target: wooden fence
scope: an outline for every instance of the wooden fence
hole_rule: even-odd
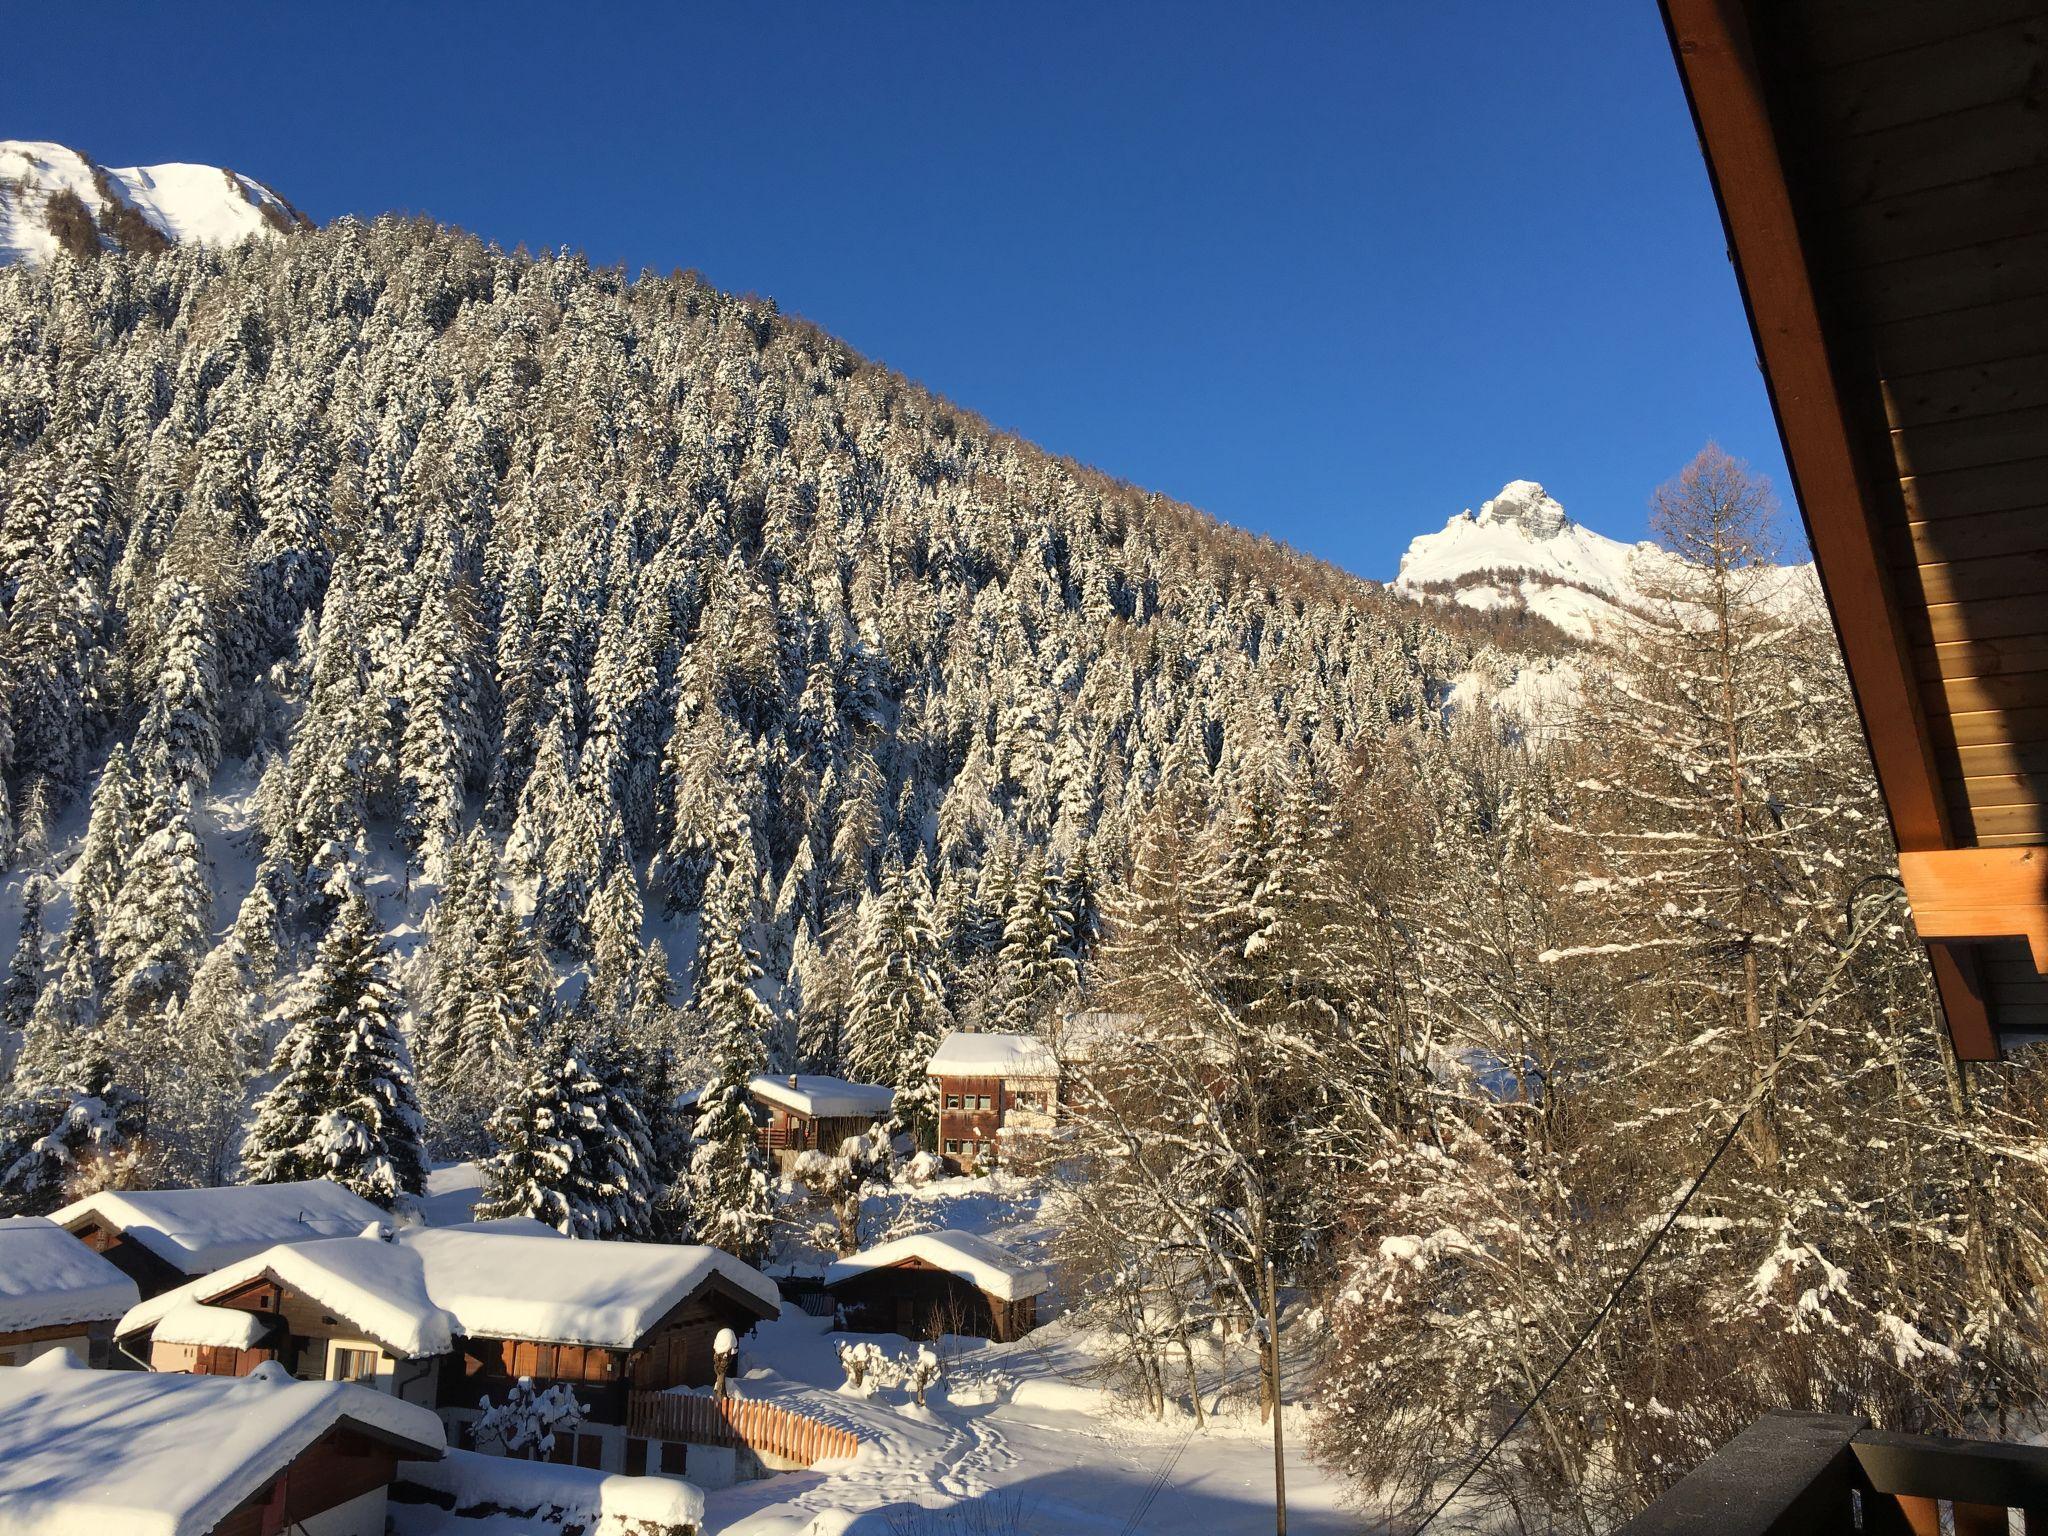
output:
[[[857,1437],[849,1431],[764,1402],[665,1392],[634,1392],[629,1395],[627,1429],[630,1436],[690,1443],[743,1447],[808,1467],[819,1460],[852,1456],[858,1447]]]

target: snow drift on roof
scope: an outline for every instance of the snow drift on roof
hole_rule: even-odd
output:
[[[957,1229],[913,1235],[887,1242],[831,1264],[825,1276],[828,1288],[859,1274],[917,1259],[946,1270],[1000,1300],[1015,1301],[1047,1291],[1050,1281],[1042,1269],[1027,1264],[985,1237]]]
[[[342,1318],[398,1356],[440,1355],[452,1348],[455,1320],[430,1299],[420,1255],[408,1245],[360,1236],[277,1245],[139,1304],[123,1317],[116,1331],[124,1337],[166,1323],[185,1308],[215,1298],[266,1275]]]
[[[812,1117],[887,1116],[893,1108],[894,1090],[887,1086],[852,1082],[829,1076],[792,1074],[787,1076],[759,1075],[750,1078],[748,1088],[753,1096]]]
[[[666,1313],[717,1274],[759,1303],[765,1317],[778,1316],[782,1300],[776,1283],[745,1262],[712,1247],[545,1238],[445,1229],[401,1233],[397,1246],[418,1253],[424,1265],[428,1294],[455,1319],[456,1331],[464,1335],[626,1348],[634,1346]]]
[[[391,1242],[365,1237],[289,1245],[269,1250],[133,1308],[117,1329],[123,1337],[153,1327],[177,1305],[219,1295],[266,1273],[307,1296],[401,1357],[446,1353],[455,1335],[632,1348],[665,1314],[716,1274],[759,1302],[764,1317],[779,1314],[781,1294],[774,1282],[746,1263],[714,1248],[539,1237],[484,1230],[415,1228],[400,1232]]]
[[[971,1032],[955,1030],[946,1035],[928,1063],[928,1074],[948,1076],[1057,1077],[1058,1064],[1049,1046],[1035,1037],[1017,1034]]]
[[[55,1222],[39,1217],[0,1218],[0,1332],[16,1332],[65,1324],[110,1321],[137,1303],[138,1289],[130,1278]]]
[[[240,1349],[256,1347],[261,1341],[264,1330],[263,1318],[258,1314],[236,1308],[211,1306],[186,1298],[171,1308],[155,1326],[152,1336],[153,1342],[186,1345],[228,1347]]]
[[[372,1390],[344,1383],[279,1381],[274,1375],[242,1378],[85,1369],[60,1350],[19,1368],[0,1369],[0,1536],[203,1536],[329,1430],[343,1423],[402,1442],[402,1453],[426,1460],[444,1446],[443,1429],[433,1412]]]
[[[701,1527],[704,1514],[703,1493],[695,1486],[675,1476],[629,1476],[562,1464],[528,1462],[499,1456],[451,1449],[440,1462],[405,1463],[399,1468],[402,1480],[451,1497],[453,1516],[479,1506],[501,1509],[545,1506],[556,1512],[550,1519],[581,1526],[596,1536],[621,1536],[627,1532]]]
[[[367,1225],[388,1220],[386,1213],[332,1181],[322,1179],[302,1182],[179,1190],[102,1192],[57,1210],[51,1219],[68,1228],[89,1217],[115,1228],[187,1275],[203,1274],[278,1244],[359,1233]]]

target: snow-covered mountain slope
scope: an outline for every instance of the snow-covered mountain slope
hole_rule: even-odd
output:
[[[1516,479],[1474,513],[1468,509],[1451,518],[1440,532],[1416,537],[1404,555],[1391,589],[1404,595],[1452,601],[1475,610],[1522,607],[1577,639],[1597,640],[1611,634],[1624,613],[1644,607],[1646,586],[1657,586],[1674,573],[1675,556],[1651,542],[1623,543],[1580,525],[1536,482]],[[1771,601],[1802,606],[1820,601],[1817,579],[1810,562],[1780,567],[1781,586],[1771,589]]]
[[[62,248],[84,253],[94,247],[124,249],[181,243],[230,245],[255,236],[274,237],[308,222],[282,196],[252,179],[218,167],[179,163],[127,168],[103,167],[76,151],[52,142],[0,140],[0,262],[46,260]]]
[[[1572,522],[1560,504],[1532,480],[1511,481],[1475,514],[1468,509],[1451,518],[1440,532],[1418,536],[1403,557],[1392,588],[1408,596],[1442,596],[1475,610],[1522,605],[1575,637],[1592,638],[1637,602],[1641,579],[1672,559],[1652,543],[1626,544]]]

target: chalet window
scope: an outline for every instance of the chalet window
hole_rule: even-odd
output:
[[[379,1351],[337,1347],[333,1352],[329,1378],[338,1381],[364,1381],[376,1377],[379,1361]]]
[[[976,1095],[975,1108],[979,1110],[987,1110],[993,1107],[993,1102],[990,1095]]]
[[[959,1154],[961,1150],[961,1142],[957,1139],[950,1139],[945,1142],[945,1149],[946,1153],[953,1155]]]
[[[958,1094],[948,1094],[946,1102],[946,1108],[953,1110],[957,1110],[961,1108],[961,1096]]]

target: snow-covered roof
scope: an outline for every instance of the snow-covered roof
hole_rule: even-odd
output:
[[[273,1365],[244,1378],[87,1369],[57,1350],[18,1368],[0,1369],[0,1536],[204,1536],[328,1431],[342,1424],[395,1441],[403,1455],[424,1460],[439,1456],[445,1443],[441,1423],[430,1410],[366,1388],[338,1382],[297,1382]]]
[[[155,1342],[186,1345],[252,1348],[261,1342],[265,1322],[259,1314],[236,1308],[212,1306],[187,1298],[178,1303],[157,1322],[152,1337]]]
[[[0,1334],[70,1324],[113,1320],[137,1303],[138,1291],[134,1281],[55,1222],[39,1217],[0,1218]]]
[[[116,1230],[187,1275],[201,1275],[278,1244],[349,1235],[388,1218],[381,1209],[328,1179],[299,1182],[174,1190],[101,1192],[54,1211],[52,1221],[71,1229],[90,1218]]]
[[[766,1317],[777,1316],[782,1302],[778,1285],[752,1266],[714,1247],[530,1237],[454,1230],[422,1230],[401,1234],[398,1246],[420,1254],[429,1295],[453,1316],[458,1334],[630,1348],[669,1311],[717,1274],[759,1303]]]
[[[928,1062],[927,1072],[935,1076],[977,1076],[1035,1078],[1057,1078],[1059,1068],[1051,1048],[1034,1036],[954,1030],[946,1035]]]
[[[266,1274],[322,1305],[401,1357],[447,1353],[457,1335],[630,1349],[669,1311],[717,1274],[760,1303],[764,1317],[780,1312],[780,1291],[773,1281],[746,1263],[712,1247],[567,1239],[458,1228],[414,1228],[386,1241],[367,1236],[277,1247],[141,1304],[122,1318],[118,1331],[125,1336],[154,1327],[178,1305],[220,1294]]]
[[[413,1243],[358,1236],[274,1246],[141,1303],[123,1316],[117,1330],[124,1337],[172,1320],[190,1307],[266,1276],[339,1316],[399,1356],[421,1356],[447,1353],[457,1330],[453,1318],[430,1298],[422,1256]],[[495,1238],[499,1242],[528,1242],[532,1239]]]
[[[914,1235],[890,1241],[833,1262],[827,1269],[825,1283],[829,1288],[855,1276],[917,1259],[956,1275],[990,1295],[1005,1301],[1015,1301],[1047,1291],[1050,1281],[1043,1270],[1025,1263],[982,1235],[958,1230],[947,1230]]]
[[[441,1461],[404,1464],[399,1471],[406,1482],[445,1495],[453,1517],[491,1509],[546,1507],[551,1521],[604,1534],[628,1530],[696,1530],[704,1521],[704,1496],[698,1487],[674,1475],[632,1476],[556,1463],[528,1461],[452,1448]],[[451,1530],[467,1524],[459,1519],[448,1524]]]
[[[888,1086],[853,1082],[829,1076],[792,1074],[782,1077],[760,1074],[749,1079],[748,1089],[755,1097],[814,1118],[871,1116],[879,1118],[888,1115],[893,1108],[894,1090]]]

